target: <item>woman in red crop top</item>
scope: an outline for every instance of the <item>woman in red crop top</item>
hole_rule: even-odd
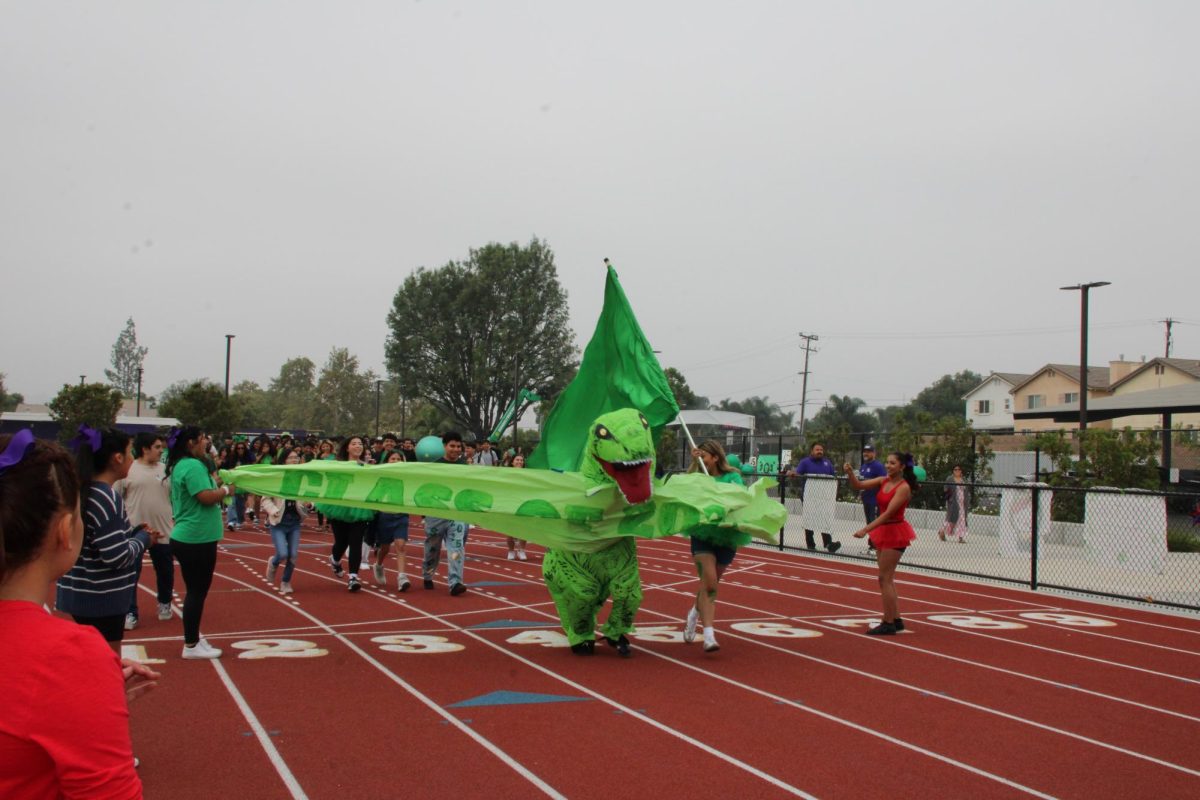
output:
[[[892,452],[885,461],[886,476],[861,481],[848,463],[843,467],[853,490],[876,489],[878,506],[882,511],[877,518],[854,534],[855,538],[869,537],[876,550],[883,609],[883,622],[867,632],[872,635],[893,635],[905,627],[898,610],[898,598],[894,583],[894,573],[904,551],[916,538],[914,529],[904,518],[904,512],[917,485],[912,454]]]

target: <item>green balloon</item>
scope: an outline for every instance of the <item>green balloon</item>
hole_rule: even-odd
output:
[[[740,458],[737,454],[728,454],[726,458],[728,464],[736,469],[741,469],[742,465]]]
[[[431,435],[421,438],[414,449],[420,462],[435,462],[441,460],[445,454],[444,446],[440,437]]]
[[[925,469],[918,465],[913,467],[914,474],[918,481],[922,482],[927,479],[927,473]]]

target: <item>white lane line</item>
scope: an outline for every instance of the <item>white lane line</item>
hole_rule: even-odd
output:
[[[1082,741],[1086,743],[1193,775],[1200,776],[1200,772],[1156,757],[1082,735],[992,708],[942,694],[937,690],[920,688],[915,685],[868,673],[864,673],[855,668],[770,644],[757,639],[733,632],[729,632],[725,635],[820,664],[886,683],[894,686],[958,704],[983,712],[1035,727],[1046,731]],[[1142,705],[1131,700],[1106,696],[1099,693],[1067,686],[1072,690],[1095,695],[1136,706]],[[1191,720],[1195,718],[1177,712],[1145,706],[1149,710],[1153,710]],[[849,636],[861,635],[836,626],[825,626],[821,626]],[[884,642],[877,640],[872,640],[875,644],[900,646],[909,649],[919,649],[914,647],[896,642]],[[677,622],[677,617],[662,612],[650,611],[650,612]],[[705,672],[718,680],[727,680],[722,676]],[[1019,673],[1013,674],[1035,680],[1034,676],[1023,676]],[[973,663],[965,659],[956,659],[969,663]],[[657,655],[662,655],[654,651],[646,650]],[[694,669],[691,665],[682,664]],[[1044,679],[1036,679],[1048,682]]]
[[[1200,651],[1190,650],[1103,633],[1084,626],[1065,626],[1050,622],[1028,618],[1020,615],[1027,613],[1038,613],[1036,612],[979,612],[1002,618],[1020,622],[1027,625],[1033,625],[1055,629],[1066,627],[1073,633],[1088,635],[1141,647],[1145,647],[1169,651],[1192,656],[1200,656]],[[1057,613],[1070,614],[1076,616],[1086,616],[1081,612],[1062,611]]]
[[[307,800],[307,796],[282,756],[274,745],[266,731],[224,668],[217,659],[211,659],[210,663],[249,725],[272,765],[292,796],[296,800]],[[156,592],[139,583],[139,588],[151,595],[157,596]],[[182,617],[181,609],[173,608],[174,613]],[[182,642],[182,636],[178,640]]]
[[[294,607],[275,594],[218,571],[216,577],[238,584],[284,605],[295,612],[305,616],[382,673],[449,723],[490,752],[503,764],[514,770],[549,797],[566,800],[564,796],[497,746],[438,705],[414,686],[397,675],[351,640],[304,609]],[[341,585],[338,579],[317,576],[324,580],[331,580]],[[396,602],[385,597],[390,602]]]

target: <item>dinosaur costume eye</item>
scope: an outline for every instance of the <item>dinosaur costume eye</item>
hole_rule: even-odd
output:
[[[594,432],[596,437],[603,440],[612,439],[612,436],[609,430],[603,425],[597,425]]]
[[[638,417],[642,424],[645,429],[649,429],[650,427],[648,421],[645,416],[639,413]]]

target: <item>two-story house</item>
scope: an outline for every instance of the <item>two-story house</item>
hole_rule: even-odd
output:
[[[1029,374],[993,372],[964,396],[966,419],[974,429],[995,431],[1012,430],[1014,425],[1013,416],[1013,398],[1011,390],[1031,377]]]
[[[1080,380],[1080,370],[1078,365],[1058,364],[1048,364],[1012,388],[1013,408],[1017,410],[1027,410],[1079,402]],[[1110,362],[1110,367],[1088,366],[1085,386],[1089,400],[1109,396],[1113,373],[1123,378],[1141,363],[1121,361]],[[1078,423],[1057,423],[1049,419],[1030,419],[1022,421],[1017,430],[1038,431],[1052,429],[1078,429]],[[1099,421],[1094,424],[1089,423],[1090,427],[1108,428],[1112,426],[1110,421]]]
[[[1110,389],[1114,396],[1125,395],[1148,390],[1190,384],[1200,383],[1200,359],[1155,358],[1149,361],[1138,364],[1136,369],[1113,381]],[[1112,424],[1114,428],[1154,428],[1162,425],[1162,417],[1158,415],[1137,415],[1115,419]],[[1174,416],[1171,422],[1173,428],[1200,428],[1200,414],[1181,413]]]

